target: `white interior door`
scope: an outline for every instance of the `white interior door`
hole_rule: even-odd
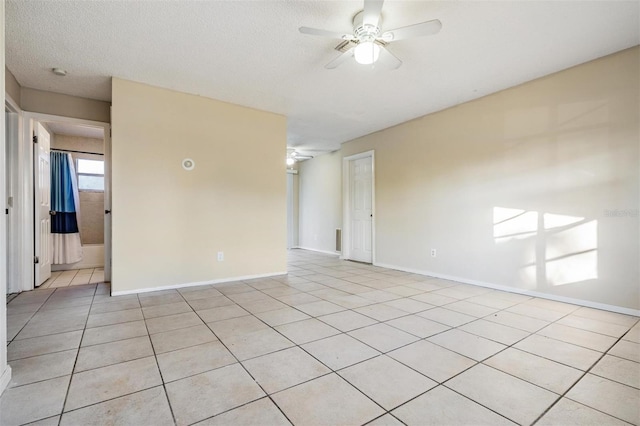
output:
[[[39,286],[51,276],[52,248],[52,241],[50,217],[51,203],[50,195],[51,191],[50,162],[50,136],[48,132],[39,122],[35,122],[35,135],[37,138],[37,142],[34,146],[34,177],[35,207],[34,211],[35,215],[35,227],[34,231],[35,241],[35,287]]]
[[[350,179],[351,189],[350,206],[351,210],[350,215],[351,220],[350,241],[350,259],[370,263],[372,262],[372,173],[373,165],[371,156],[350,161]]]

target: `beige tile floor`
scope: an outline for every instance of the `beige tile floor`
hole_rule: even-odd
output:
[[[71,425],[102,424],[145,425],[276,425],[292,423],[298,425],[421,425],[580,424],[619,425],[640,423],[640,326],[638,318],[344,261],[331,256],[296,250],[289,252],[289,276],[114,297],[109,297],[109,285],[102,283],[43,288],[20,295],[8,304],[8,357],[13,370],[13,381],[0,399],[0,425],[31,423]]]
[[[85,269],[62,271],[56,271],[52,272],[51,277],[39,287],[40,289],[64,287],[88,284],[100,283],[104,281],[104,268],[88,268],[90,269]]]

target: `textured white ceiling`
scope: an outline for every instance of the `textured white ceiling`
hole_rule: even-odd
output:
[[[6,64],[23,86],[110,101],[110,77],[114,76],[279,113],[288,116],[288,145],[303,151],[336,149],[344,141],[491,93],[636,45],[640,43],[640,2],[632,1],[386,1],[383,10],[383,31],[435,18],[442,20],[443,30],[435,36],[394,42],[388,48],[405,62],[395,71],[347,63],[335,70],[325,70],[324,65],[336,56],[337,41],[299,34],[299,25],[349,32],[353,15],[362,9],[362,1],[146,1],[10,0],[6,2]],[[68,71],[67,77],[55,77],[49,70],[60,66]]]

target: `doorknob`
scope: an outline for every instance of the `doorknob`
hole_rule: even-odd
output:
[[[105,214],[110,214],[111,212],[111,210],[105,210],[105,212],[104,210]]]
[[[56,211],[49,211],[49,214],[52,216],[56,215]]]

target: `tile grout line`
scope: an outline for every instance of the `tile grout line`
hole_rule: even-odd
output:
[[[618,338],[615,343],[610,346],[606,351],[602,352],[601,356],[567,389],[564,393],[539,416],[536,418],[532,424],[532,426],[534,425],[562,399],[565,398],[572,400],[566,396],[583,378],[587,376],[591,371],[607,354],[617,343],[623,339],[624,335],[626,335],[629,331],[626,332],[626,333]],[[574,401],[576,402],[597,411],[602,412],[594,407],[588,406],[579,402],[579,401]],[[603,413],[620,420],[625,421],[613,415],[608,413]],[[605,379],[610,380],[616,383],[620,383],[613,380],[605,378]],[[638,322],[636,320],[636,325]]]
[[[339,378],[343,380],[347,383],[353,388],[382,409],[383,412],[380,417],[388,414],[393,416],[391,413],[379,404],[357,387],[352,384],[345,378],[338,373],[340,371],[353,366],[367,361],[374,358],[385,355],[385,353],[378,350],[372,347],[366,343],[359,340],[338,329],[336,330],[340,332],[332,336],[324,337],[301,344],[298,344],[292,341],[295,346],[290,347],[271,352],[254,357],[244,360],[245,361],[258,358],[275,353],[283,351],[296,347],[298,348],[314,359],[329,370],[329,372],[301,382],[280,390],[273,394],[279,393],[284,391],[312,381],[332,374],[336,374]],[[335,370],[326,364],[302,347],[302,345],[319,341],[324,339],[341,335],[342,334],[346,335],[360,342],[366,346],[378,352],[378,355],[341,368],[342,369]],[[285,339],[289,340],[289,338],[273,327],[255,315],[251,313],[249,314],[265,324],[269,328],[283,336]],[[297,322],[305,321],[309,319],[315,319],[320,321],[325,324],[324,322],[320,320],[315,316],[310,315],[310,318],[305,319],[289,323],[281,324],[282,325],[291,324]],[[275,402],[271,397],[271,394],[265,392],[274,403],[280,410],[284,414],[282,410]],[[309,316],[309,314],[303,311],[296,309],[295,306],[289,305],[288,306],[301,312]],[[337,313],[349,311],[354,312],[350,309],[346,308],[344,310],[333,313]],[[382,324],[382,322],[374,318],[371,318],[379,324]],[[261,292],[266,295],[262,290],[253,288],[255,290]],[[253,377],[250,372],[247,371],[250,375],[253,379]],[[368,423],[376,419],[375,418],[367,422]],[[335,329],[335,327],[332,327],[330,324],[326,324],[331,327]],[[332,303],[324,298],[323,300],[327,301]],[[305,294],[309,294],[308,292],[304,292]],[[285,417],[289,420],[285,413]],[[243,366],[242,361],[239,361]],[[376,305],[376,302],[372,303]],[[331,314],[325,314],[330,316]],[[364,326],[363,328],[368,326]]]
[[[579,305],[578,307],[572,311],[568,312],[561,317],[551,322],[535,332],[530,332],[523,330],[519,330],[529,333],[528,335],[510,345],[508,345],[504,348],[496,353],[486,358],[481,361],[476,361],[476,364],[455,375],[439,384],[446,387],[445,383],[457,376],[479,364],[487,365],[483,363],[486,361],[486,360],[509,348],[510,348],[514,345],[523,340],[534,334],[536,334],[541,330],[570,315],[580,308]],[[518,377],[500,370],[496,369],[496,370],[509,375],[519,380],[521,380],[525,382],[545,390],[550,391],[548,389],[540,387],[540,386]],[[537,421],[552,407],[565,395],[563,394],[564,395],[560,395],[558,399],[556,399],[552,405],[534,421],[534,423]],[[589,369],[589,370],[582,375],[565,393],[565,394],[582,379],[583,376],[587,374],[587,372],[590,371],[597,362],[596,361]],[[520,302],[511,306],[501,309],[500,308],[497,312],[505,311],[510,308],[517,305],[521,304],[525,304],[527,302],[532,299],[528,299],[528,300]],[[495,314],[494,312],[493,314],[489,314],[479,318],[474,319],[474,320],[469,322],[469,323],[477,321],[485,318],[488,316]],[[492,410],[488,407],[486,407],[476,401],[472,400],[473,401],[478,404],[494,412],[496,411]],[[459,326],[453,327],[450,329],[458,329],[460,326],[468,324],[468,323],[466,323]],[[604,353],[603,353],[600,359],[610,350],[613,345]],[[464,300],[465,300],[471,297],[475,297],[476,296],[471,296],[469,297],[464,299],[460,299],[457,301]],[[507,418],[505,416],[501,414],[496,412],[496,413],[505,418]],[[446,388],[449,389],[457,393],[459,393],[454,390],[448,387]],[[421,394],[422,395],[423,395],[430,391],[431,389]],[[465,396],[460,394],[462,396],[466,398],[471,400],[471,399]],[[409,401],[406,402],[400,405],[401,406],[409,402]],[[543,308],[539,308],[542,309],[549,310],[551,309]],[[618,341],[622,339],[622,335],[618,340]],[[452,350],[445,347],[443,347],[445,349],[450,350]],[[450,302],[450,303],[447,304],[456,303],[457,302]],[[421,395],[419,395],[412,399],[414,399],[420,396]],[[440,332],[443,333],[450,330],[445,330],[447,331]],[[505,326],[507,325],[502,324],[498,324],[501,325]],[[425,340],[428,338],[423,338],[425,339],[421,339],[421,340]],[[533,298],[534,301],[538,298]],[[627,329],[630,330],[633,326],[629,328]],[[532,317],[536,320],[538,318]],[[486,367],[492,368],[494,368],[490,366]],[[442,306],[448,305],[446,304],[444,305],[439,305]],[[514,326],[509,328],[514,328],[515,330]],[[483,335],[478,337],[483,337],[484,339]],[[434,342],[430,342],[436,344],[438,344]],[[503,344],[500,342],[496,342],[501,344]],[[466,357],[465,355],[459,354],[461,355]],[[385,323],[383,322],[378,322],[381,323]],[[636,321],[637,325],[638,321]],[[589,330],[585,330],[583,331],[587,331]],[[628,333],[628,331],[624,334]],[[410,368],[412,367],[406,366]],[[401,364],[405,365],[404,363]],[[436,383],[438,383],[437,380]],[[458,311],[453,311],[456,312]],[[511,311],[506,311],[509,312]],[[558,311],[553,311],[556,312]],[[441,333],[436,333],[439,334]],[[433,336],[428,336],[431,337]],[[490,340],[492,339],[487,339]],[[564,342],[567,343],[569,342]],[[404,345],[407,346],[409,345]],[[401,348],[396,348],[399,349]],[[589,349],[591,348],[586,348]],[[549,360],[552,361],[554,360]],[[556,392],[551,392],[554,393]]]
[[[59,414],[60,416],[58,420],[58,426],[60,426],[63,416],[65,412],[64,410],[67,403],[68,398],[75,371],[74,372],[78,360],[82,342],[88,321],[89,317],[89,313],[87,313],[87,317],[85,321],[85,325],[83,329],[79,345],[76,354],[72,369],[71,370],[70,376],[61,410]],[[97,291],[97,285],[96,283],[93,294],[91,306],[93,304],[93,300]],[[57,288],[54,292],[57,292]],[[88,311],[90,312],[91,307]]]
[[[161,385],[163,388],[164,394],[167,401],[174,425],[177,425],[177,420],[167,392],[166,385],[158,360],[154,344],[145,319],[143,313],[143,321],[152,350],[156,368],[160,377]],[[137,298],[139,306],[142,312],[142,304],[138,293]],[[139,391],[133,393],[141,392]]]
[[[326,374],[319,376],[291,386],[287,388],[280,390],[277,393],[281,392],[311,381],[331,374],[335,374],[363,395],[381,408],[384,412],[378,417],[381,417],[388,414],[395,418],[397,418],[390,412],[396,409],[410,401],[406,401],[390,410],[387,410],[365,393],[356,386],[355,386],[338,372],[354,366],[368,361],[374,358],[382,356],[386,356],[401,364],[424,377],[437,383],[436,387],[441,384],[437,381],[416,370],[412,367],[405,364],[389,356],[388,353],[402,348],[410,345],[424,339],[421,339],[418,335],[418,340],[406,344],[386,352],[381,351],[360,340],[355,337],[348,334],[348,332],[342,332],[341,330],[337,330],[341,332],[333,336],[330,336],[303,343],[306,344],[316,342],[324,339],[337,336],[343,334],[355,339],[366,346],[378,352],[378,354],[370,358],[356,362],[356,363],[345,366],[342,368],[335,370],[322,362],[322,361],[316,358],[315,356],[300,345],[296,344],[296,347],[298,347],[310,356],[315,359],[323,365],[328,368],[330,372]],[[385,322],[369,317],[370,318],[377,322],[376,323],[368,326],[360,327],[365,328],[373,325],[386,324]],[[351,309],[346,309],[343,311],[334,312],[337,313],[349,311],[350,312],[366,316],[365,314],[362,314]],[[434,388],[432,388],[411,399],[412,400],[428,392]],[[265,354],[258,356],[250,359],[258,358],[269,354]],[[311,315],[311,319],[319,320],[320,319]],[[375,302],[372,304],[379,304],[382,302]],[[291,348],[287,348],[279,350],[283,351]],[[399,298],[401,299],[408,298],[407,296]],[[479,363],[475,362],[477,363],[468,368],[471,368]],[[408,316],[413,314],[408,314],[401,317]],[[403,330],[399,330],[405,333],[407,332]],[[374,419],[366,423],[369,423],[376,419]],[[280,352],[278,351],[274,351],[273,353]],[[392,299],[395,300],[400,300],[398,299]],[[273,329],[278,332],[275,328]],[[371,306],[370,304],[366,306]],[[330,313],[326,315],[331,315]],[[295,322],[300,322],[299,320]]]
[[[228,353],[232,355],[237,362],[249,376],[253,381],[261,390],[265,395],[277,408],[284,417],[293,425],[293,423],[280,407],[276,403],[271,397],[271,396],[255,378],[238,358],[227,346],[213,330],[207,326],[207,324],[198,314],[194,309],[194,312],[198,317],[218,340]],[[206,418],[198,420],[197,423],[213,417],[220,415],[224,413],[256,401],[263,398],[258,398],[258,399],[249,401],[239,406],[230,408],[230,409]],[[182,293],[178,292],[185,301],[191,308],[191,306]]]
[[[49,295],[42,303],[42,305],[34,312],[20,329],[11,340],[7,342],[7,345],[13,342],[24,329],[27,326],[37,313],[39,313],[46,303],[52,296],[55,291],[54,289]],[[8,321],[8,316],[7,318],[7,323]],[[25,340],[23,339],[18,339],[21,340]],[[38,337],[40,336],[35,336]]]

